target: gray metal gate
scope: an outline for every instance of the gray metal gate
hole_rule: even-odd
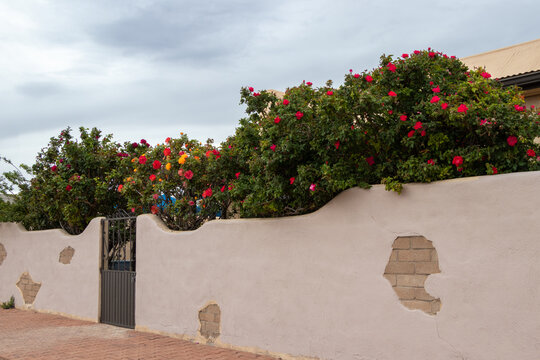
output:
[[[101,278],[101,305],[100,322],[113,325],[130,328],[135,328],[135,292],[136,270],[136,217],[130,215],[123,211],[119,211],[112,216],[102,220],[102,235]]]

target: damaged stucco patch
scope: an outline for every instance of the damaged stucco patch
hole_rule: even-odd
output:
[[[440,273],[437,252],[431,241],[422,236],[397,237],[392,246],[392,252],[388,263],[385,270],[384,277],[390,282],[400,301],[407,308],[421,310],[431,315],[435,315],[440,310],[441,304],[440,299],[435,298],[426,292],[424,285],[426,278],[431,274]]]
[[[22,294],[23,298],[25,304],[33,304],[41,286],[41,283],[37,283],[33,281],[29,273],[25,271],[20,277],[16,285],[20,290]]]
[[[68,246],[61,251],[59,257],[59,262],[63,264],[70,264],[70,263],[75,252],[75,249],[69,246]]]
[[[1,265],[7,256],[7,252],[6,252],[5,248],[1,242],[0,244],[0,265]]]
[[[219,307],[216,303],[211,303],[200,310],[198,316],[200,324],[200,328],[199,331],[202,336],[207,339],[207,343],[213,343],[219,337],[220,333],[220,329],[221,311]]]

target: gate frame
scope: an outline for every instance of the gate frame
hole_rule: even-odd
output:
[[[120,327],[135,328],[135,319],[136,263],[136,216],[128,213],[122,210],[117,210],[114,214],[101,219],[101,227],[99,265],[99,287],[98,310],[98,322]],[[133,284],[133,310],[130,314],[133,319],[133,324],[114,323],[109,321],[103,321],[103,301],[104,297],[103,290],[103,271],[119,271],[131,273],[131,280]],[[128,238],[125,244],[130,244],[129,265],[129,269],[114,270],[110,268],[110,262],[113,257],[118,259],[117,254],[118,250],[124,249],[124,257],[119,261],[126,261],[125,245],[114,251],[112,257],[108,250],[110,242],[110,238],[109,225],[111,221],[120,221],[131,222],[131,227],[128,234]],[[126,234],[124,229],[124,238]]]

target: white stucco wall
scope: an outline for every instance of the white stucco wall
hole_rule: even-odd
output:
[[[401,195],[385,191],[381,185],[368,190],[352,189],[344,192],[320,210],[310,215],[279,219],[213,220],[194,232],[173,232],[165,228],[155,216],[145,214],[137,219],[137,263],[136,324],[141,328],[196,337],[199,326],[198,311],[210,301],[214,301],[221,307],[221,343],[268,350],[277,353],[333,359],[393,360],[402,359],[514,359],[529,360],[538,359],[540,351],[540,171],[454,180],[428,184],[406,185]],[[425,287],[429,293],[441,299],[442,307],[438,315],[430,316],[418,310],[408,310],[400,302],[383,274],[397,236],[420,234],[432,241],[438,253],[441,273],[428,276]]]
[[[28,272],[34,282],[41,283],[41,287],[31,308],[39,311],[59,313],[93,321],[98,321],[99,289],[99,250],[101,231],[100,218],[94,218],[82,234],[75,236],[70,235],[61,230],[27,231],[20,225],[11,223],[0,223],[0,241],[6,249],[7,257],[0,266],[0,301],[6,301],[14,294],[16,307],[24,307],[22,293],[16,285],[22,273]],[[76,250],[70,264],[63,264],[59,262],[59,254],[66,246],[70,246]]]

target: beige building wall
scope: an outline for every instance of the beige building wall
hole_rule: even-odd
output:
[[[98,322],[99,290],[99,267],[100,219],[96,217],[88,226],[82,234],[75,236],[70,235],[61,230],[27,231],[19,224],[7,223],[0,223],[0,260],[0,289],[0,301],[6,301],[13,295],[15,299],[16,307],[34,309],[39,311],[65,314],[74,317]]]
[[[381,185],[365,190],[356,188],[345,191],[319,211],[309,215],[278,219],[252,219],[211,221],[193,232],[171,232],[153,215],[138,217],[136,320],[139,329],[181,334],[185,337],[218,345],[323,359],[441,359],[510,359],[537,360],[540,347],[540,261],[540,210],[537,205],[540,201],[540,171],[451,180],[429,184],[408,184],[401,195],[385,191]]]

